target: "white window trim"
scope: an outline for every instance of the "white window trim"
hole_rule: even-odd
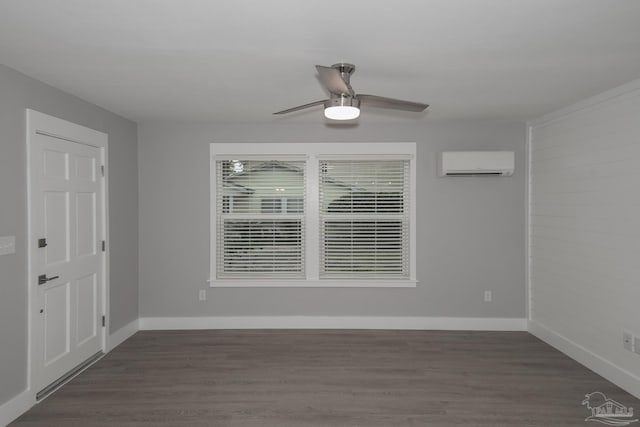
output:
[[[383,143],[210,143],[210,275],[208,280],[210,287],[397,287],[415,287],[417,283],[416,274],[416,172],[416,144],[412,142],[387,142]],[[217,222],[216,213],[216,160],[249,159],[328,159],[332,158],[365,160],[370,159],[409,160],[410,164],[410,207],[409,218],[410,236],[409,249],[410,253],[409,268],[410,274],[408,279],[387,278],[377,279],[319,279],[319,233],[307,233],[305,237],[305,263],[306,279],[252,279],[248,278],[228,279],[216,279]],[[318,188],[312,185],[307,185],[305,216],[309,219],[308,223],[318,223]],[[307,166],[306,179],[318,175],[318,162],[310,161]]]

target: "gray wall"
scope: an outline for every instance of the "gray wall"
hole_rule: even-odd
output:
[[[111,298],[110,327],[113,332],[138,317],[138,216],[137,171],[137,124],[0,65],[0,236],[16,235],[17,254],[0,256],[0,405],[25,389],[27,385],[27,251],[26,246],[27,220],[25,108],[29,108],[101,131],[109,134],[109,154],[110,169],[109,194],[110,204]]]
[[[199,124],[141,123],[139,128],[140,240],[140,317],[164,317],[270,315],[415,316],[488,317],[525,318],[525,125],[488,123],[396,124],[330,128],[322,124],[294,124],[283,122],[269,124]],[[420,282],[416,288],[393,289],[313,288],[208,288],[205,282],[209,275],[209,142],[355,142],[414,141],[418,143],[417,276]],[[516,174],[507,178],[436,178],[436,156],[439,151],[457,149],[507,149],[516,151]],[[493,290],[494,303],[483,303],[483,290]],[[208,289],[208,301],[198,301],[198,289]]]

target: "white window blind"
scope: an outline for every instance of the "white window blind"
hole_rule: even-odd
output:
[[[217,160],[216,165],[216,214],[217,220],[216,229],[217,278],[247,278],[304,277],[305,183],[305,161],[255,160]]]
[[[322,160],[319,165],[320,229],[320,278],[376,278],[385,277],[408,278],[410,274],[409,265],[409,222],[410,216],[409,199],[409,160]]]

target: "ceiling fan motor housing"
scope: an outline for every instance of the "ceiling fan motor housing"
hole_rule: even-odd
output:
[[[325,108],[334,107],[349,107],[360,108],[360,100],[356,96],[340,95],[336,95],[332,94],[330,99],[324,102]]]

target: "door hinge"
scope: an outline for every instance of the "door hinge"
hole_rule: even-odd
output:
[[[101,170],[101,174],[103,178],[105,175],[105,166],[103,165],[100,166]]]
[[[106,325],[106,317],[104,314],[102,317],[102,327],[105,327]]]
[[[101,249],[104,253],[106,250],[106,241],[104,240],[102,240],[101,245]]]

